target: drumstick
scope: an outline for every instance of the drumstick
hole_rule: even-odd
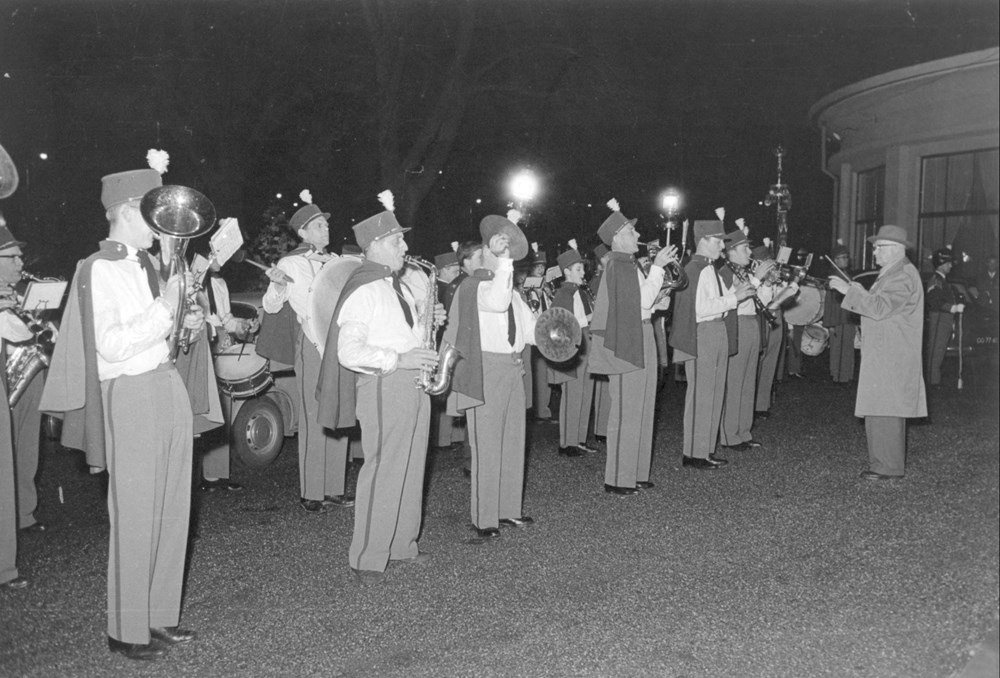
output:
[[[827,261],[833,268],[836,272],[845,282],[850,283],[852,282],[852,279],[838,266],[835,263],[829,256],[823,255]]]

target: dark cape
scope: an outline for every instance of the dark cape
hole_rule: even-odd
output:
[[[324,348],[316,393],[319,409],[319,423],[328,429],[350,428],[357,422],[356,405],[356,388],[358,374],[340,364],[338,353],[339,331],[338,318],[343,304],[354,292],[362,286],[392,275],[392,271],[386,266],[366,259],[348,278],[343,287],[332,317]]]
[[[598,374],[622,374],[644,368],[641,299],[636,263],[632,255],[620,252],[611,252],[598,292],[591,323],[590,372]]]
[[[454,346],[460,357],[454,368],[447,404],[447,414],[458,417],[467,409],[485,404],[484,383],[478,301],[478,288],[481,282],[493,279],[493,272],[480,268],[461,282],[453,299],[443,340]],[[526,407],[532,407],[531,370],[526,368],[524,379]],[[530,365],[530,346],[526,345],[521,355],[524,366]]]
[[[289,365],[294,365],[296,347],[300,326],[296,313],[287,300],[277,313],[264,313],[255,344],[257,354],[265,358]],[[308,254],[313,251],[312,246],[301,244],[281,258]]]
[[[61,442],[63,446],[84,451],[88,465],[100,469],[106,468],[105,422],[98,370],[91,281],[93,263],[98,260],[122,260],[128,255],[125,246],[115,241],[101,241],[99,251],[80,263],[72,282],[51,363],[39,407],[41,411],[62,417]],[[212,366],[207,339],[204,335],[192,345],[188,355],[178,359],[176,366],[187,388],[195,417],[196,432],[219,426],[222,420]],[[159,296],[158,274],[149,262],[145,252],[140,252],[139,257],[154,299]]]

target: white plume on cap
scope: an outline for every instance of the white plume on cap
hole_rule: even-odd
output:
[[[574,239],[570,239],[567,244],[570,248],[574,250],[578,250],[578,245],[576,240]]]
[[[454,252],[457,252],[459,248],[459,242],[457,241],[453,241],[449,244]]]
[[[724,221],[725,215],[725,209],[724,207],[720,207],[715,209],[715,213],[720,221]]]
[[[169,164],[169,155],[166,151],[154,149],[149,149],[146,158],[150,168],[154,169],[161,175],[165,173]]]
[[[620,212],[620,207],[618,202],[615,198],[611,198],[606,204],[612,211],[616,212]]]
[[[387,211],[394,211],[394,200],[393,195],[391,191],[387,189],[379,193],[377,197]]]
[[[518,210],[512,209],[507,212],[506,218],[510,221],[516,225],[522,219],[522,213]]]
[[[304,188],[299,195],[299,199],[303,201],[303,203],[308,204],[313,204],[313,199],[309,190]]]
[[[539,250],[539,246],[537,242],[532,242],[531,244],[531,248],[533,252],[537,253]]]

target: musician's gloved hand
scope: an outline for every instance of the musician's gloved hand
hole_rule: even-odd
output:
[[[659,250],[656,255],[652,264],[664,268],[668,263],[677,261],[677,247],[671,244],[670,246]]]
[[[510,258],[510,246],[508,234],[498,233],[491,237],[489,244],[490,251],[496,256],[502,258]]]
[[[952,313],[960,313],[964,312],[965,305],[961,303],[959,304],[955,304],[951,306],[950,311]]]
[[[422,369],[435,367],[438,362],[438,355],[436,351],[424,348],[415,348],[405,353],[399,354],[397,364],[397,369]]]
[[[750,282],[739,282],[733,289],[734,292],[738,301],[742,301],[756,295],[756,290]]]

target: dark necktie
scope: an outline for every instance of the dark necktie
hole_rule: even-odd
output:
[[[392,275],[392,285],[407,322],[411,329],[414,325],[414,319],[409,305],[403,296],[400,279],[397,275]]]
[[[512,348],[514,346],[516,338],[516,325],[513,308],[513,299],[507,308],[507,339]]]

